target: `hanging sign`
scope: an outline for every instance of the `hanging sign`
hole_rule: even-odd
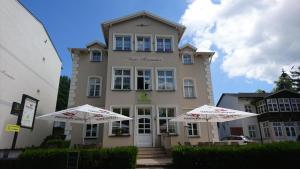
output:
[[[22,106],[23,110],[22,112],[21,121],[20,123],[21,127],[26,128],[33,129],[34,122],[35,118],[36,111],[38,103],[38,100],[34,98],[27,95],[23,95],[22,100]]]

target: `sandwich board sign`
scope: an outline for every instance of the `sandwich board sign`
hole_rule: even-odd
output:
[[[27,95],[23,95],[22,100],[22,104],[21,102],[22,108],[22,113],[21,117],[20,126],[23,128],[33,129],[34,123],[36,112],[37,107],[38,103],[38,100],[34,98]]]

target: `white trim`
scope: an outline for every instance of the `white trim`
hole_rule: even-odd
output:
[[[113,112],[113,108],[129,108],[129,117],[134,118],[132,110],[133,110],[133,109],[132,105],[110,105],[109,107],[111,112],[112,110]],[[108,125],[108,136],[115,136],[115,134],[112,134],[112,122],[109,122]],[[132,134],[133,125],[133,121],[131,120],[129,120],[129,136],[133,135]]]
[[[132,90],[133,88],[133,78],[135,78],[133,72],[133,66],[112,66],[111,86],[111,90],[119,90],[123,91],[124,89],[114,89],[114,80],[115,76],[114,71],[116,69],[130,69],[130,89],[128,89],[129,90]],[[124,90],[126,91],[127,89]]]
[[[101,97],[102,95],[102,84],[103,86],[102,80],[103,80],[102,76],[96,75],[90,75],[89,77],[88,75],[87,83],[86,92],[86,96],[89,97]],[[91,96],[89,95],[90,83],[90,78],[99,78],[100,82],[99,95],[100,96]]]
[[[153,35],[151,34],[135,34],[135,44],[134,42],[135,46],[135,51],[144,52],[152,52],[153,50],[153,42],[152,44],[153,40]],[[150,37],[150,51],[139,51],[138,48],[137,38],[138,36],[145,37]]]
[[[183,86],[182,84],[183,88],[183,97],[187,99],[194,98],[198,98],[198,94],[197,90],[196,79],[192,77],[184,77],[182,80]],[[186,97],[184,87],[185,87],[184,82],[186,80],[192,80],[193,81],[194,93],[194,97]]]
[[[137,111],[138,113],[138,108],[151,108],[151,115],[152,121],[151,125],[152,141],[152,147],[155,147],[155,143],[156,129],[157,128],[155,120],[156,120],[155,107],[154,105],[140,104],[136,105],[135,104],[134,120],[135,124],[134,122],[134,145],[137,146],[138,127],[137,124],[138,126],[137,120],[138,116]]]
[[[182,54],[181,59],[182,57],[182,64],[185,65],[192,65],[196,62],[195,61],[193,52],[189,51],[184,51]],[[184,64],[184,56],[185,54],[189,54],[191,57],[191,64]]]
[[[148,90],[142,90],[145,91],[149,91],[153,90],[154,84],[153,85],[154,77],[155,77],[154,74],[153,67],[146,67],[139,66],[135,67],[135,75],[134,80],[135,84],[134,82],[135,86],[134,89],[137,90],[138,90],[137,87],[137,79],[138,75],[137,74],[137,70],[150,70],[151,74],[151,88]]]
[[[174,67],[156,67],[155,70],[155,74],[156,86],[156,90],[159,91],[173,91],[173,90],[164,90],[158,89],[158,70],[173,70],[174,77],[174,91],[176,91],[177,89],[177,79],[176,68]]]
[[[91,62],[103,62],[103,53],[101,49],[91,48],[90,47],[89,52],[90,53],[89,60]],[[92,55],[94,51],[96,51],[100,52],[101,56],[100,54],[100,60],[99,61],[95,61],[91,59],[93,58]]]
[[[131,39],[131,43],[130,50],[133,51],[133,34],[131,33],[113,33],[113,50],[116,50],[116,36],[129,36],[131,37],[130,41]],[[124,48],[124,43],[123,46]],[[122,51],[121,49],[120,51]]]
[[[155,45],[154,48],[157,53],[157,39],[158,37],[163,38],[171,38],[171,52],[174,52],[175,47],[174,42],[174,35],[170,35],[160,34],[156,34],[155,37],[154,42],[155,40],[154,45]]]
[[[177,105],[173,105],[168,104],[164,105],[156,105],[156,131],[157,129],[156,133],[157,135],[161,135],[160,131],[159,122],[159,108],[175,108],[175,114],[174,118],[175,117],[179,115],[178,113],[178,109],[179,110]],[[180,135],[179,134],[179,126],[177,122],[173,122],[176,123],[176,134]]]

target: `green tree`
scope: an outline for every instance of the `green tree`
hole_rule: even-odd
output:
[[[300,92],[300,66],[298,66],[298,69],[294,71],[291,70],[290,73],[291,73],[292,81],[292,85],[295,91]]]
[[[60,79],[58,94],[57,99],[56,107],[56,111],[62,110],[67,108],[68,102],[69,93],[70,85],[70,78],[67,76],[61,76]]]
[[[292,85],[293,87],[293,82],[291,77],[283,70],[282,69],[282,73],[279,77],[277,81],[274,81],[275,85],[276,85],[274,89],[273,88],[273,92],[280,91],[278,90],[286,89],[293,90]]]
[[[266,91],[261,89],[257,89],[256,92],[257,93],[266,93]]]

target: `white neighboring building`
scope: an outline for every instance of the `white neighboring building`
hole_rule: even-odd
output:
[[[22,94],[26,94],[39,100],[37,110],[37,116],[43,114],[55,111],[56,102],[61,68],[62,64],[55,48],[52,43],[50,38],[42,23],[36,18],[17,0],[1,0],[0,3],[0,53],[0,149],[10,148],[11,146],[14,133],[9,133],[4,130],[7,124],[16,124],[17,116],[10,115],[11,107],[13,102],[21,102]],[[36,120],[33,130],[21,128],[18,138],[16,148],[35,145],[36,146],[40,144],[42,140],[52,132],[52,123],[43,121]]]
[[[227,136],[232,135],[244,135],[250,137],[251,139],[259,141],[260,139],[260,133],[258,124],[257,117],[251,117],[243,119],[237,120],[221,123],[220,122],[218,126],[219,128],[219,133],[220,139]],[[222,107],[249,112],[256,113],[256,109],[254,105],[252,103],[255,99],[262,98],[268,95],[269,94],[263,93],[223,93],[217,104],[217,107]]]

